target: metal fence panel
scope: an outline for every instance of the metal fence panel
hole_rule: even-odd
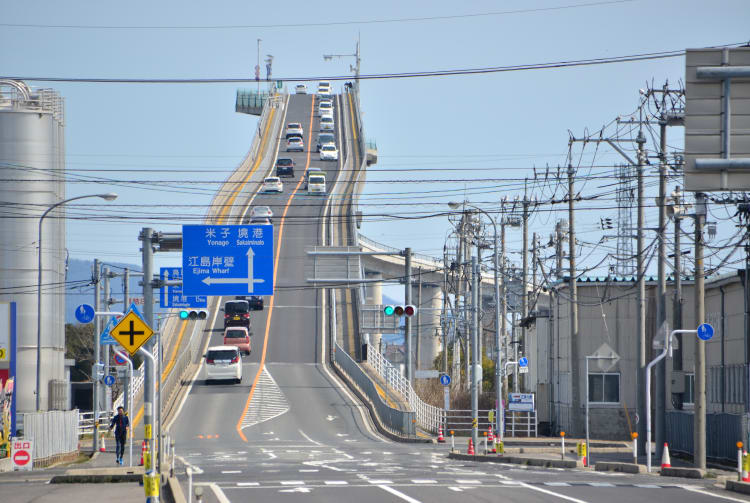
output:
[[[384,402],[378,393],[373,383],[367,375],[351,357],[337,344],[335,346],[335,362],[355,383],[370,400],[373,404],[380,419],[387,428],[397,433],[408,436],[416,436],[415,417],[415,412],[403,411],[391,407]]]
[[[79,414],[78,409],[70,411],[56,411],[25,413],[21,414],[23,427],[23,438],[33,440],[33,455],[35,462],[57,455],[70,453],[78,450],[78,436]]]
[[[742,424],[742,416],[737,414],[719,413],[715,414],[707,414],[706,435],[707,457],[717,459],[736,460],[737,451],[736,442],[743,439]],[[671,411],[667,413],[667,441],[672,450],[693,455],[693,439],[694,417],[693,412]]]

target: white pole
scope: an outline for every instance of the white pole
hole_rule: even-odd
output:
[[[117,349],[116,348],[115,353],[126,361],[128,367],[128,371],[129,381],[127,386],[128,390],[129,402],[128,400],[129,407],[133,408],[133,362],[127,355],[124,351]],[[133,431],[132,424],[130,429],[129,427],[129,466],[132,467],[133,465],[132,457],[133,441]],[[127,412],[130,414],[130,411]]]
[[[561,459],[565,460],[565,439],[564,432],[562,432],[561,435]]]
[[[192,502],[193,501],[192,494],[192,471],[191,467],[187,467],[186,471],[188,478],[188,502]]]
[[[637,445],[637,434],[636,432],[633,436],[633,454],[634,464],[638,464]]]
[[[589,356],[586,356],[585,360],[586,364],[586,374],[585,378],[586,388],[585,417],[586,423],[585,422],[586,443],[586,467],[590,467],[590,459],[591,453],[589,437],[589,360]]]

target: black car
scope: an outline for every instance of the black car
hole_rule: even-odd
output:
[[[276,164],[276,177],[294,177],[294,170],[295,164],[293,159],[287,158],[278,158]]]
[[[250,309],[255,311],[264,309],[264,302],[263,297],[259,296],[236,296],[235,299],[240,300],[247,300],[249,304]]]
[[[246,300],[233,300],[225,303],[224,310],[224,328],[232,326],[242,326],[250,329],[251,322],[250,317],[250,303]]]

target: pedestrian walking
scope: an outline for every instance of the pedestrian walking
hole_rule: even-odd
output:
[[[129,425],[129,418],[125,415],[123,406],[119,406],[117,409],[118,413],[112,419],[109,427],[109,431],[115,428],[116,451],[116,463],[122,465],[123,463],[122,458],[124,453]]]

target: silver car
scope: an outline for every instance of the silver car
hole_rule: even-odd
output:
[[[320,131],[334,131],[334,119],[331,117],[322,117],[320,120]]]

